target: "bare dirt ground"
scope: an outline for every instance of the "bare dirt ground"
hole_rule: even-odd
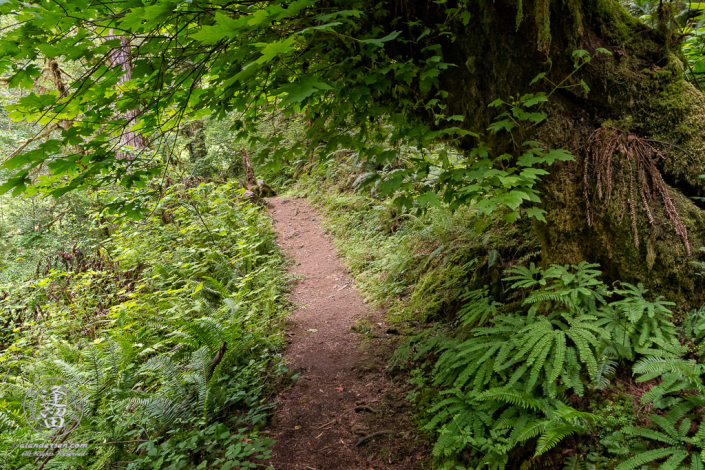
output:
[[[278,470],[417,469],[426,452],[424,441],[416,436],[402,385],[398,386],[391,382],[384,369],[393,350],[397,332],[385,325],[383,312],[373,311],[364,302],[337,256],[330,238],[319,225],[319,215],[303,199],[291,198],[270,198],[270,212],[278,232],[277,242],[287,256],[293,260],[290,272],[298,277],[292,285],[290,298],[296,306],[287,329],[288,346],[284,355],[290,368],[301,372],[294,387],[280,393],[269,432],[277,441],[270,464]]]

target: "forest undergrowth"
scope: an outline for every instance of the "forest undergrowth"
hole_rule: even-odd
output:
[[[282,343],[280,321],[287,308],[281,293],[287,277],[275,243],[271,222],[261,208],[247,201],[236,183],[200,183],[193,179],[169,186],[158,198],[144,200],[149,215],[140,221],[118,220],[92,212],[93,229],[101,235],[83,244],[73,244],[41,260],[31,276],[0,285],[1,337],[0,468],[21,470],[38,469],[46,457],[35,455],[43,449],[22,449],[20,443],[32,442],[35,436],[22,415],[24,398],[33,383],[45,377],[61,377],[84,396],[83,420],[70,434],[70,442],[86,444],[81,456],[47,458],[45,469],[155,468],[175,470],[185,468],[265,468],[271,442],[260,430],[267,419],[271,396],[285,369],[278,356]]]
[[[677,1],[459,2],[319,3],[307,0],[292,2],[20,2],[2,0],[0,50],[8,90],[0,92],[1,191],[14,193],[0,200],[0,469],[154,470],[267,468],[271,445],[265,426],[276,392],[288,379],[280,357],[287,277],[266,212],[243,197],[263,177],[274,187],[306,198],[323,210],[326,225],[367,299],[388,312],[388,319],[403,336],[387,370],[408,380],[418,423],[434,446],[427,467],[441,469],[702,470],[705,457],[704,308],[688,311],[702,300],[690,255],[702,245],[702,216],[688,196],[701,197],[705,21],[701,8]],[[34,386],[56,376],[84,398],[76,426],[44,421],[54,434],[37,444]],[[600,223],[591,227],[590,193],[602,199],[602,180],[610,189],[620,168],[620,186]],[[627,273],[647,285],[691,289],[666,301],[637,282],[620,282],[615,275]],[[552,265],[541,258],[572,243],[570,265]],[[53,453],[67,442],[81,447],[70,459]],[[594,156],[585,161],[582,133]],[[638,232],[652,233],[656,251]]]
[[[675,305],[651,294],[643,286],[624,283],[604,284],[599,265],[542,266],[539,246],[525,221],[509,223],[496,214],[485,217],[471,206],[454,212],[436,206],[423,213],[400,211],[389,199],[353,190],[357,167],[341,158],[336,166],[320,166],[295,184],[290,193],[307,198],[324,211],[324,226],[334,234],[337,245],[367,299],[388,310],[388,320],[402,325],[405,337],[389,365],[390,374],[405,373],[413,388],[407,398],[416,405],[419,425],[434,443],[433,459],[438,468],[461,470],[468,468],[558,468],[573,469],[702,468],[705,426],[701,426],[705,402],[701,342],[705,332],[705,320],[702,309],[690,312],[676,325],[671,313]]]

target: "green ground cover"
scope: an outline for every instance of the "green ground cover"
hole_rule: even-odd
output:
[[[17,444],[37,439],[22,416],[23,399],[33,382],[46,377],[59,377],[68,381],[85,399],[85,417],[71,435],[69,441],[88,444],[85,457],[52,458],[45,468],[102,468],[110,464],[131,468],[253,468],[264,464],[270,442],[258,432],[267,417],[267,400],[284,369],[277,355],[283,341],[279,325],[286,308],[281,294],[286,278],[282,259],[275,248],[271,222],[262,209],[247,202],[233,184],[212,184],[172,185],[158,198],[147,200],[148,218],[135,222],[92,216],[95,228],[106,236],[81,245],[72,245],[40,261],[33,275],[0,285],[0,310],[2,317],[0,368],[2,397],[0,404],[0,468],[36,469],[35,457],[24,457]]]

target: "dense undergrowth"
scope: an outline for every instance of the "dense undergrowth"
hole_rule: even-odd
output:
[[[281,294],[285,279],[282,261],[274,245],[272,224],[261,209],[242,198],[242,191],[232,184],[214,183],[191,186],[187,183],[169,186],[158,199],[146,200],[149,216],[137,222],[109,220],[94,214],[94,230],[107,235],[91,243],[69,246],[40,261],[33,276],[0,286],[1,337],[0,384],[3,398],[0,404],[0,468],[35,469],[45,457],[23,456],[18,444],[41,438],[28,427],[22,412],[24,395],[33,383],[49,376],[68,380],[85,398],[85,415],[79,426],[70,433],[70,442],[88,444],[85,457],[53,457],[44,468],[149,468],[154,469],[253,468],[266,466],[269,442],[257,431],[265,421],[274,379],[285,370],[276,353],[282,343],[278,324],[284,309]]]
[[[336,235],[336,244],[365,294],[370,299],[389,309],[389,319],[394,322],[406,321],[425,324],[434,321],[452,319],[460,307],[464,294],[479,286],[486,285],[500,298],[504,296],[505,286],[499,273],[514,262],[535,260],[539,253],[539,245],[526,219],[512,225],[502,221],[501,214],[486,216],[471,208],[462,207],[453,214],[443,207],[432,207],[423,215],[401,210],[388,198],[381,198],[353,190],[351,182],[358,177],[359,169],[344,164],[340,164],[333,167],[318,167],[312,175],[304,174],[289,191],[293,195],[304,196],[324,211],[326,228]]]
[[[498,216],[483,216],[469,207],[453,213],[439,206],[421,215],[398,211],[390,200],[352,191],[350,183],[355,177],[355,166],[342,161],[336,167],[321,167],[297,182],[290,192],[307,197],[325,212],[325,222],[366,296],[389,309],[388,320],[404,323],[406,336],[394,358],[391,370],[407,369],[413,389],[407,397],[418,405],[420,425],[434,442],[432,466],[460,470],[466,468],[616,468],[620,470],[651,467],[701,469],[705,426],[701,426],[705,401],[700,343],[705,333],[705,322],[700,311],[691,312],[679,326],[672,323],[671,310],[675,305],[654,296],[640,285],[620,284],[604,285],[598,265],[552,266],[541,268],[538,244],[525,224],[502,222]]]

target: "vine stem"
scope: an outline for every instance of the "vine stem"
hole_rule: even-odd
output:
[[[76,428],[79,422],[77,421],[76,421],[69,430],[58,442],[58,444],[60,444],[64,442],[68,437],[72,431]],[[43,470],[43,469],[48,462],[55,454],[56,453],[52,453],[52,454],[47,456],[37,470]]]

